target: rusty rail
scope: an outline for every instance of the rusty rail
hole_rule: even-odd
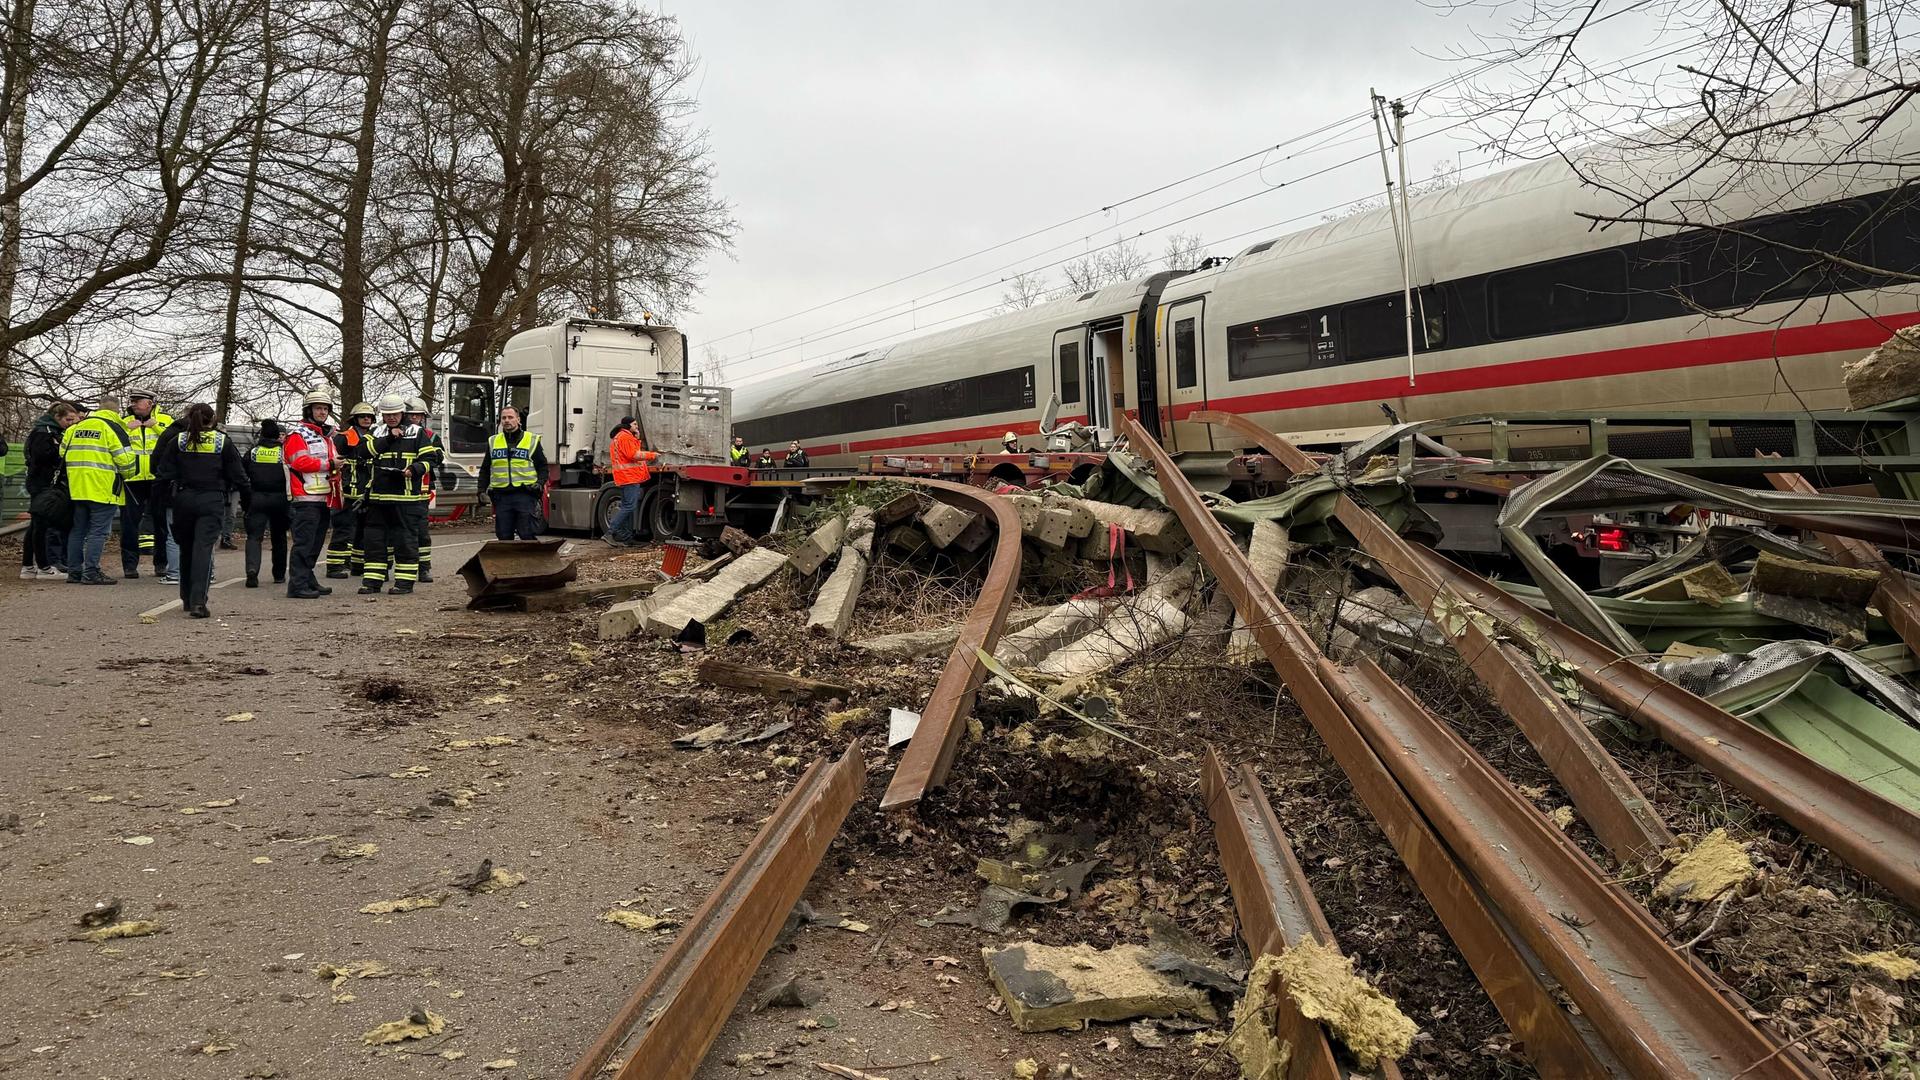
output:
[[[1535,748],[1601,842],[1624,863],[1657,856],[1674,843],[1673,835],[1652,805],[1577,715],[1517,648],[1489,633],[1470,617],[1435,618],[1453,647]],[[1412,547],[1370,509],[1341,494],[1334,513],[1365,551],[1376,559],[1406,595],[1431,614],[1443,601],[1458,602],[1459,598],[1421,568]],[[1239,414],[1204,411],[1193,415],[1195,421],[1223,426],[1251,440],[1295,474],[1318,471],[1315,462],[1291,444]]]
[[[1920,905],[1920,816],[1829,769],[1758,728],[1667,681],[1551,617],[1534,611],[1502,590],[1434,552],[1415,547],[1423,566],[1474,606],[1511,625],[1531,624],[1547,647],[1571,663],[1582,685],[1622,714],[1647,723],[1664,741],[1910,904]]]
[[[1246,941],[1254,957],[1279,953],[1306,939],[1335,948],[1335,938],[1252,767],[1244,764],[1230,773],[1213,746],[1208,746],[1202,774],[1202,789]],[[1285,1080],[1346,1080],[1347,1072],[1338,1065],[1322,1025],[1303,1016],[1289,994],[1276,994],[1279,1030],[1274,1033],[1293,1049]],[[1397,1080],[1402,1075],[1392,1062],[1382,1062],[1371,1075],[1379,1080]]]
[[[616,1080],[685,1080],[692,1077],[806,885],[864,786],[865,764],[859,749],[850,749],[834,764],[817,757],[649,974],[569,1073],[570,1080],[596,1080],[638,1023],[648,1025],[619,1071]]]
[[[1370,807],[1382,781],[1413,802],[1526,945],[1537,955],[1628,1073],[1645,1077],[1809,1077],[1817,1072],[1797,1051],[1777,1043],[1748,1022],[1721,985],[1665,943],[1651,918],[1606,881],[1599,870],[1450,730],[1371,664],[1345,670],[1329,661],[1251,568],[1164,451],[1130,418],[1121,424],[1131,446],[1154,464],[1167,499],[1289,688]],[[1428,893],[1452,933],[1450,904]],[[1455,939],[1470,959],[1476,944]],[[1384,763],[1391,776],[1367,776]],[[1376,814],[1392,839],[1396,831]]]
[[[1906,578],[1874,544],[1856,538],[1816,531],[1817,539],[1841,565],[1856,569],[1871,569],[1882,575],[1874,598],[1876,605],[1911,651],[1920,657],[1920,597]],[[1778,490],[1812,495],[1816,489],[1799,473],[1767,473],[1767,480]]]
[[[1400,787],[1327,688],[1318,680],[1308,656],[1318,656],[1309,634],[1265,586],[1158,447],[1129,419],[1124,422],[1136,449],[1145,452],[1161,471],[1163,490],[1245,623],[1421,889],[1500,1013],[1521,1040],[1538,1072],[1550,1078],[1585,1078],[1617,1072],[1605,1048],[1596,1045],[1543,984],[1540,963],[1518,940]]]
[[[966,507],[991,518],[998,534],[985,581],[922,713],[922,718],[897,767],[879,805],[884,811],[914,807],[931,790],[944,785],[957,752],[977,691],[986,674],[975,650],[993,651],[1003,630],[1020,572],[1023,539],[1017,512],[1005,499],[971,485],[931,479],[906,477],[837,476],[809,479],[810,484],[851,483],[879,479],[926,488],[944,502],[970,504]]]

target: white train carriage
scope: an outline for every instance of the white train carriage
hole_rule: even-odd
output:
[[[1383,424],[1382,403],[1406,421],[1489,411],[1784,410],[1845,407],[1839,365],[1920,319],[1920,285],[1821,256],[1824,251],[1867,267],[1920,272],[1920,107],[1909,105],[1844,154],[1833,141],[1864,130],[1849,112],[1783,137],[1770,155],[1781,162],[1846,162],[1746,170],[1734,181],[1725,167],[1686,172],[1670,150],[1599,149],[1571,164],[1553,158],[1412,200],[1417,340],[1409,363],[1401,268],[1390,215],[1379,209],[1252,246],[1219,265],[1194,273],[1164,273],[897,344],[737,391],[735,428],[755,448],[801,439],[817,465],[852,466],[869,454],[905,448],[932,453],[993,449],[1003,431],[1033,434],[1049,398],[1058,395],[1064,415],[1106,430],[1124,408],[1175,449],[1213,449],[1221,434],[1185,419],[1201,407],[1240,412],[1312,444],[1358,438]],[[1620,214],[1624,202],[1608,190],[1622,174],[1675,178],[1646,216],[1699,219],[1705,203],[1714,220],[1772,243],[1718,230],[1596,225],[1583,215]]]

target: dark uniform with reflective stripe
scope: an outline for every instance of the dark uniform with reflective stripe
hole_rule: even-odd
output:
[[[331,540],[327,552],[327,578],[342,578],[360,575],[364,561],[365,502],[372,473],[371,430],[361,431],[355,423],[351,423],[332,437],[340,462],[339,482],[341,486],[342,506],[333,512]]]
[[[256,586],[261,569],[263,540],[270,534],[273,582],[282,583],[286,580],[288,558],[287,543],[290,515],[282,448],[278,443],[253,447],[245,456],[251,491],[242,497],[246,518],[246,542],[245,559],[248,588]]]
[[[248,494],[251,485],[239,452],[223,432],[207,431],[196,438],[185,431],[182,423],[172,452],[159,458],[160,478],[173,484],[172,527],[180,551],[179,588],[183,604],[189,612],[206,606],[210,560],[226,516],[229,490]]]
[[[413,534],[418,553],[419,581],[431,582],[432,544],[429,518],[432,492],[444,460],[444,446],[437,433],[423,424],[421,428],[426,440],[420,459],[428,464],[428,471],[422,479],[423,488],[421,496],[415,501],[409,503],[404,511]]]
[[[428,495],[423,479],[437,457],[424,428],[412,424],[393,429],[383,426],[375,428],[372,439],[372,472],[364,537],[365,559],[362,592],[378,592],[391,571],[395,593],[411,593],[419,575],[418,554],[408,508],[417,503],[423,510]]]

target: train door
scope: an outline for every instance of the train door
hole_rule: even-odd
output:
[[[1054,385],[1060,404],[1059,418],[1061,422],[1076,418],[1088,412],[1083,400],[1083,382],[1085,358],[1086,331],[1082,326],[1056,331],[1053,341]]]
[[[1189,414],[1206,406],[1204,339],[1204,296],[1175,303],[1163,309],[1160,370],[1163,407],[1166,411],[1163,433],[1168,449],[1196,450],[1212,448],[1211,427],[1180,422]]]
[[[1089,426],[1098,430],[1102,444],[1112,441],[1115,411],[1124,408],[1124,329],[1122,319],[1089,326],[1086,390],[1088,397]]]

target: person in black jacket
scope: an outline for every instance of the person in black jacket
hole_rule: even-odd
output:
[[[179,585],[182,603],[191,618],[208,618],[209,564],[225,518],[229,491],[238,491],[245,499],[250,493],[250,479],[237,447],[216,427],[212,408],[204,403],[191,405],[171,444],[155,454],[155,474],[172,485],[173,531],[180,550]]]
[[[81,417],[76,406],[57,400],[35,423],[25,442],[26,488],[31,501],[65,479],[61,459],[62,435],[65,429],[78,422]],[[64,579],[65,528],[42,514],[33,514],[23,540],[21,579],[52,580]]]
[[[272,570],[274,584],[285,584],[288,560],[287,544],[290,516],[285,470],[282,463],[281,430],[278,422],[271,418],[260,421],[258,443],[244,455],[251,489],[241,494],[246,526],[246,588],[258,588],[263,542],[271,534]]]
[[[798,440],[790,441],[783,463],[786,468],[802,469],[810,467],[810,459]]]

